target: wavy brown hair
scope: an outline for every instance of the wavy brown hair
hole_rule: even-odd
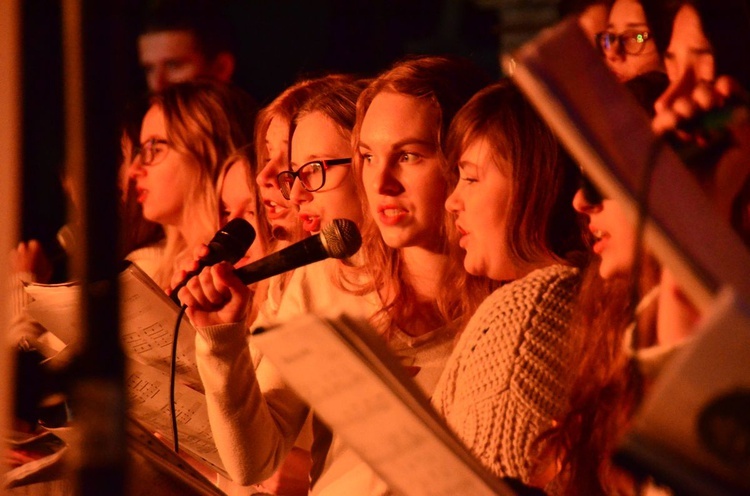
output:
[[[579,170],[562,150],[551,130],[509,79],[491,85],[477,93],[456,115],[451,124],[447,139],[448,161],[448,174],[456,181],[460,156],[471,144],[485,138],[498,169],[503,164],[510,164],[510,174],[512,186],[506,237],[510,251],[518,262],[533,263],[546,257],[578,265],[585,263],[586,259],[582,228],[579,218],[571,204],[579,183]]]
[[[453,57],[435,56],[423,56],[401,60],[374,79],[362,93],[357,103],[357,118],[353,133],[354,165],[357,174],[364,214],[362,229],[363,244],[360,250],[363,261],[362,269],[368,277],[346,280],[352,290],[361,294],[375,293],[381,296],[382,308],[379,317],[401,326],[415,319],[424,322],[440,322],[449,326],[458,319],[453,331],[460,329],[487,293],[486,284],[463,271],[462,258],[455,248],[458,239],[455,226],[441,208],[445,224],[439,234],[440,250],[446,257],[439,293],[433,296],[431,315],[425,315],[424,308],[419,306],[417,294],[411,285],[401,252],[386,245],[367,207],[367,199],[361,179],[363,157],[357,152],[363,119],[375,96],[382,92],[394,92],[430,102],[437,112],[438,120],[435,124],[435,138],[440,158],[445,163],[444,141],[448,126],[455,113],[480,89],[490,82],[489,75],[467,60]],[[448,192],[447,178],[445,178],[443,202]]]

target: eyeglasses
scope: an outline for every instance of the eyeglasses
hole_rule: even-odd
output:
[[[143,143],[137,152],[140,156],[140,161],[142,165],[155,165],[163,161],[167,156],[169,149],[169,141],[154,138]]]
[[[304,164],[296,171],[283,171],[278,174],[277,177],[281,192],[285,199],[289,200],[295,179],[299,177],[302,187],[309,192],[314,192],[319,190],[325,185],[326,179],[326,171],[329,167],[339,165],[351,164],[352,158],[342,158],[338,159],[312,161]]]
[[[587,204],[592,205],[599,205],[604,201],[604,197],[596,187],[591,181],[591,180],[584,175],[580,175],[580,188],[584,200]]]
[[[606,31],[597,34],[596,39],[597,45],[604,54],[612,50],[619,50],[618,45],[626,54],[633,55],[638,55],[644,50],[646,42],[651,39],[651,34],[649,31],[627,30],[619,34]]]

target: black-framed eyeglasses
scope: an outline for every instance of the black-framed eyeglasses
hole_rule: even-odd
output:
[[[596,39],[597,45],[604,55],[612,50],[618,50],[621,48],[626,54],[633,55],[639,55],[644,49],[647,41],[651,39],[651,32],[644,30],[626,30],[619,34],[607,31],[596,34]]]
[[[599,205],[604,201],[605,197],[599,190],[591,181],[589,178],[582,174],[581,173],[580,180],[580,189],[583,196],[585,202],[590,205]]]
[[[296,171],[283,171],[278,174],[277,177],[281,192],[285,199],[289,200],[295,179],[299,178],[303,188],[309,192],[314,192],[319,190],[325,185],[326,179],[326,171],[329,167],[339,165],[351,164],[352,158],[342,158],[338,159],[322,160],[312,161],[304,164]]]
[[[141,145],[138,151],[140,158],[140,163],[143,165],[155,165],[163,161],[167,156],[169,149],[169,141],[154,138],[147,141]]]

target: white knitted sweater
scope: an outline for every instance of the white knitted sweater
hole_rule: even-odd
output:
[[[535,468],[532,462],[536,438],[566,411],[569,383],[566,371],[569,358],[568,327],[579,277],[578,269],[559,265],[554,265],[533,272],[523,278],[504,285],[485,299],[467,325],[446,365],[433,398],[433,403],[459,437],[488,469],[499,477],[514,477],[527,484]]]

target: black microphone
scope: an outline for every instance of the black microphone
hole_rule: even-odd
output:
[[[355,223],[347,219],[335,219],[322,229],[320,233],[235,270],[236,274],[244,284],[249,285],[293,269],[329,258],[346,258],[352,256],[359,250],[362,241],[360,233]]]
[[[179,305],[177,294],[187,283],[189,279],[199,274],[205,267],[214,265],[225,260],[233,264],[243,257],[255,239],[256,233],[252,226],[243,218],[235,218],[223,226],[214,236],[208,244],[209,253],[200,259],[196,269],[187,273],[183,279],[170,293],[170,298]]]

